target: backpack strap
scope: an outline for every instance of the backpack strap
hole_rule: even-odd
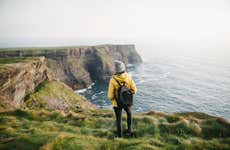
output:
[[[121,86],[120,82],[114,77],[112,78],[117,82],[119,86]]]

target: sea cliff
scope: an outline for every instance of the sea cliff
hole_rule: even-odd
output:
[[[230,124],[228,120],[198,112],[170,113],[172,114],[154,111],[133,115],[133,133],[127,136],[125,128],[126,117],[122,116],[122,122],[124,129],[124,138],[116,138],[116,133],[115,116],[112,110],[99,109],[84,97],[74,92],[74,89],[86,87],[95,81],[102,83],[106,83],[113,72],[113,60],[118,59],[123,61],[127,64],[137,64],[142,62],[133,45],[102,45],[104,46],[50,48],[4,49],[0,49],[0,149],[47,150],[60,150],[65,149],[72,150],[85,149],[89,150],[94,149],[147,149],[151,150],[162,149],[185,149],[191,150],[195,149],[199,150],[208,149],[230,149]]]
[[[22,48],[0,49],[0,58],[31,57],[39,57],[44,56],[47,63],[48,68],[52,71],[56,78],[65,83],[71,87],[75,90],[78,89],[85,88],[91,84],[95,81],[102,83],[107,83],[109,78],[113,72],[113,62],[115,59],[123,61],[126,64],[139,64],[143,61],[135,49],[135,45],[100,45],[96,46],[91,46],[69,47],[62,47],[40,48]]]
[[[48,69],[44,62],[44,57],[39,57],[41,58],[27,59],[1,59],[2,64],[0,64],[0,74],[1,78],[0,79],[0,110],[12,108],[19,108],[23,107],[24,103],[24,98],[27,94],[32,93],[34,92],[36,87],[41,83],[46,80],[50,80],[52,78],[48,73]],[[17,61],[16,63],[11,61]],[[3,64],[3,60],[4,62],[6,64]]]
[[[78,94],[73,92],[73,90],[79,89],[87,87],[96,81],[102,84],[107,83],[114,70],[113,61],[116,59],[121,60],[126,64],[139,64],[142,62],[141,58],[137,52],[134,45],[100,45],[96,46],[65,47],[39,48],[20,48],[0,49],[0,100],[0,111],[4,111],[10,109],[16,109],[30,106],[31,107],[55,109],[64,111],[73,110],[77,111],[81,108],[96,108],[83,97]]]
[[[92,104],[82,96],[74,92],[69,86],[57,79],[51,69],[48,68],[44,57],[24,57],[22,58],[0,58],[0,112],[18,109],[23,108],[34,108],[39,109],[44,108],[46,109],[68,111],[71,110],[78,111],[85,108],[90,109],[96,108],[96,106]]]

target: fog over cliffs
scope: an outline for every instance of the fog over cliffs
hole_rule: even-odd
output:
[[[133,43],[137,45],[138,50],[148,49],[148,51],[157,50],[167,50],[167,52],[173,52],[179,49],[184,53],[196,51],[205,53],[218,53],[221,48],[223,54],[229,51],[230,45],[229,37],[230,31],[230,8],[229,1],[223,0],[195,0],[191,1],[177,0],[173,1],[167,0],[160,1],[154,0],[145,0],[141,1],[137,0],[99,0],[95,1],[87,0],[82,1],[68,0],[69,1],[61,0],[38,0],[10,0],[12,1],[2,0],[0,3],[0,19],[2,23],[0,26],[0,47],[52,46],[75,45],[95,45],[108,43],[121,44],[128,44]]]

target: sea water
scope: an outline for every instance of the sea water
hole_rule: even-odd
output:
[[[142,65],[128,65],[127,70],[132,76],[136,84],[138,91],[134,98],[134,104],[132,108],[134,113],[145,112],[150,110],[154,110],[166,112],[203,112],[212,115],[223,117],[230,120],[230,63],[226,63],[220,62],[214,58],[207,59],[201,57],[179,56],[157,56],[149,58],[145,57]],[[108,100],[107,95],[108,86],[102,85],[95,83],[93,86],[81,93],[93,103],[97,105],[101,108],[112,108],[110,100]]]

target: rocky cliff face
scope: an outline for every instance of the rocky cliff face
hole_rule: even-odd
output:
[[[100,45],[98,46],[93,46],[71,47],[48,48],[26,49],[1,49],[0,53],[0,57],[35,57],[42,56],[46,57],[47,65],[49,68],[55,75],[55,77],[59,79],[74,89],[78,89],[87,87],[94,81],[98,81],[105,84],[113,73],[114,69],[113,62],[115,59],[123,61],[126,64],[138,64],[142,62],[141,58],[136,51],[134,45]]]
[[[30,60],[31,59],[22,60],[18,63],[4,64],[0,64],[0,101],[0,110],[5,109],[19,108],[23,106],[24,102],[24,97],[28,94],[34,92],[35,89],[39,84],[45,80],[50,80],[48,79],[52,78],[50,74],[48,74],[48,69],[46,65],[45,64],[45,58],[43,57],[42,57],[34,59]]]
[[[49,109],[72,110],[78,110],[84,103],[86,107],[91,106],[85,99],[79,96],[75,96],[71,90],[76,89],[84,88],[96,81],[103,83],[107,82],[114,71],[113,61],[116,59],[121,60],[126,64],[130,64],[141,63],[142,61],[135,49],[134,45],[101,45],[101,46],[61,48],[37,49],[0,49],[0,110],[20,108],[25,105],[24,100],[27,95],[28,104],[32,107],[44,107]],[[65,91],[66,88],[62,84],[51,82],[45,86],[46,89],[37,89],[39,85],[43,82],[51,79],[58,80],[63,82],[73,88]],[[48,93],[49,89],[53,89]],[[65,96],[62,95],[66,92]],[[34,93],[40,93],[38,94],[32,94]],[[56,101],[55,104],[52,102]]]
[[[33,108],[37,109],[39,108],[43,109],[69,111],[71,110],[76,112],[87,109],[94,109],[97,107],[90,103],[87,99],[80,95],[76,93],[69,87],[65,84],[61,82],[55,77],[53,73],[48,67],[44,57],[39,57],[33,58],[0,58],[0,112],[12,110],[24,107],[27,108]]]

